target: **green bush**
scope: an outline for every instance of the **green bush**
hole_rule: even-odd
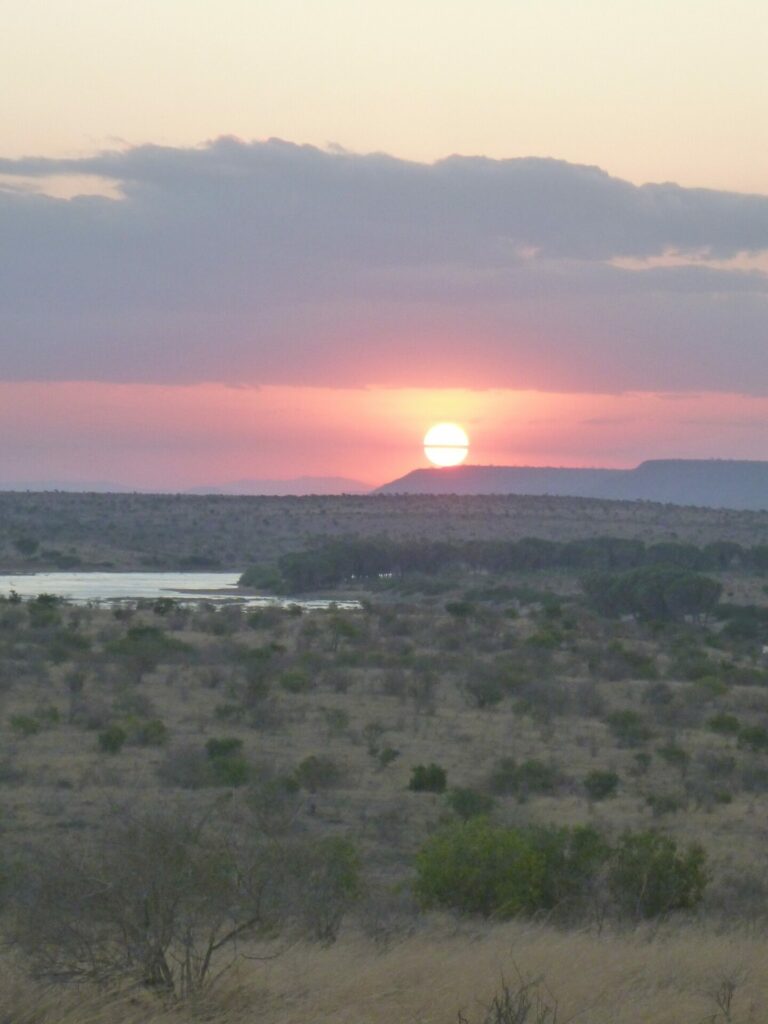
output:
[[[128,737],[124,729],[119,724],[113,724],[109,726],[98,735],[98,742],[100,750],[105,753],[116,754],[120,752]]]
[[[416,895],[423,907],[446,907],[469,913],[507,917],[544,910],[567,914],[583,908],[598,877],[600,869],[610,855],[610,847],[595,829],[586,827],[572,828],[507,828],[494,826],[485,817],[474,817],[467,821],[451,824],[429,839],[416,857]]]
[[[387,767],[395,761],[400,756],[400,752],[398,749],[388,746],[378,752],[377,759],[379,767],[383,769]]]
[[[43,728],[50,728],[61,723],[61,714],[58,708],[51,704],[43,703],[36,706],[34,712],[34,716]]]
[[[611,855],[611,847],[597,830],[589,826],[567,827],[544,826],[528,830],[534,846],[542,860],[544,871],[539,908],[565,916],[570,916],[585,910],[599,881],[601,869]]]
[[[466,680],[463,687],[468,703],[472,706],[481,709],[493,707],[500,703],[506,694],[506,690],[502,680],[495,676],[481,674]]]
[[[686,776],[690,762],[690,755],[685,749],[674,743],[670,743],[662,747],[657,748],[657,754],[669,765],[678,769],[682,776]]]
[[[711,717],[707,722],[709,729],[717,734],[726,735],[737,735],[741,732],[742,726],[740,720],[734,715],[726,713],[720,713]]]
[[[469,913],[506,917],[532,912],[540,905],[544,878],[544,863],[529,836],[520,830],[495,827],[482,817],[449,826],[431,837],[417,854],[415,894],[421,906],[450,908]]]
[[[683,802],[680,797],[672,794],[664,793],[652,793],[646,796],[646,803],[651,810],[653,817],[658,818],[668,814],[675,814],[683,808]]]
[[[486,794],[470,788],[457,787],[450,790],[446,795],[446,802],[452,811],[460,818],[464,820],[480,816],[487,816],[493,811],[494,801],[492,797]]]
[[[313,689],[314,684],[312,679],[307,673],[300,669],[294,669],[283,672],[280,677],[280,684],[282,688],[291,693],[295,694],[306,693]]]
[[[299,764],[295,774],[296,780],[301,787],[313,793],[320,789],[332,788],[340,781],[341,771],[337,763],[330,757],[323,755],[310,755]]]
[[[560,774],[556,766],[552,763],[533,758],[518,764],[514,758],[507,757],[500,760],[489,777],[489,786],[492,791],[500,795],[514,795],[522,801],[532,794],[554,794],[560,781]]]
[[[634,747],[648,741],[652,735],[651,731],[642,716],[635,711],[627,709],[613,712],[606,719],[606,723],[618,744],[623,747]]]
[[[129,743],[144,747],[165,745],[168,740],[168,729],[161,719],[141,719],[133,718],[123,722],[129,737]]]
[[[10,717],[9,724],[12,731],[22,736],[26,737],[38,734],[42,728],[41,722],[35,717],[29,715],[20,714]]]
[[[246,784],[250,777],[250,766],[246,758],[241,754],[231,754],[227,756],[222,756],[211,759],[209,765],[213,784],[228,787],[238,787]]]
[[[214,760],[240,754],[243,746],[243,740],[230,737],[225,738],[212,738],[207,741],[205,747],[209,759]]]
[[[230,787],[238,787],[244,785],[250,777],[250,766],[242,751],[243,742],[239,739],[231,737],[209,739],[205,747],[209,763],[209,772],[211,784]]]
[[[27,557],[33,556],[39,550],[39,541],[29,536],[20,536],[15,539],[13,543],[19,553]]]
[[[603,800],[614,796],[618,787],[619,781],[619,777],[615,772],[609,771],[601,771],[597,770],[588,774],[584,780],[584,787],[590,800],[595,801]]]
[[[635,919],[665,916],[675,910],[692,909],[701,902],[709,878],[706,866],[706,854],[702,847],[694,844],[680,853],[675,840],[652,831],[625,834],[620,840],[615,852],[609,873],[609,888],[618,908],[626,915]]]
[[[495,826],[482,816],[446,826],[426,842],[416,857],[415,895],[424,908],[437,907],[490,916],[508,917],[545,910],[569,917],[585,912],[594,894],[601,891],[607,866],[608,890],[618,914],[636,919],[665,916],[674,911],[694,908],[701,900],[708,881],[705,852],[697,844],[680,853],[674,841],[651,831],[624,834],[614,849],[594,827],[561,828],[552,827],[508,828]]]
[[[419,764],[413,768],[408,787],[412,792],[425,792],[444,793],[447,783],[447,773],[442,767],[434,763],[427,765]]]
[[[746,726],[741,729],[738,735],[738,746],[756,752],[765,752],[768,748],[768,729],[762,726]]]

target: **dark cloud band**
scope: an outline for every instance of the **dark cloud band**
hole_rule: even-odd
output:
[[[0,193],[0,378],[91,379],[184,382],[199,380],[262,383],[535,387],[550,390],[689,390],[768,391],[768,276],[721,265],[739,254],[768,251],[768,197],[655,185],[635,186],[594,168],[541,159],[494,160],[454,157],[429,165],[270,141],[252,143],[223,138],[195,150],[145,146],[73,160],[0,160],[0,176],[25,178],[89,174],[118,183],[121,199],[92,196],[63,200],[12,189]],[[612,261],[660,258],[673,251],[692,265],[625,270]]]

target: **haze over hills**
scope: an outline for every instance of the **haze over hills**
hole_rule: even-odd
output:
[[[379,488],[376,493],[391,494],[527,494],[623,500],[640,500],[676,504],[751,510],[768,509],[768,461],[674,459],[670,460],[648,460],[630,470],[537,467],[465,466],[437,469],[418,469]]]
[[[372,488],[363,482],[349,478],[334,476],[325,477],[313,476],[301,476],[289,479],[247,479],[216,485],[195,487],[185,492],[191,494],[205,494],[271,496],[290,496],[356,494],[368,493]]]
[[[19,492],[57,492],[80,493],[131,493],[141,490],[111,481],[100,481],[42,480],[34,480],[32,481],[14,481],[6,482],[0,481],[0,491]]]
[[[316,476],[302,476],[288,479],[248,479],[219,484],[203,485],[178,492],[194,495],[285,496],[364,494],[372,490],[370,485],[350,478],[335,476],[322,477]],[[79,481],[38,480],[30,481],[0,482],[0,491],[27,492],[112,493],[118,494],[135,493],[166,493],[157,488],[131,487],[111,481]]]

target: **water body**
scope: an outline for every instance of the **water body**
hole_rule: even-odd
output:
[[[246,594],[238,588],[239,573],[229,572],[77,572],[72,571],[28,574],[0,574],[0,596],[9,596],[14,592],[24,599],[34,598],[41,594],[48,594],[77,603],[129,602],[141,599],[148,600],[168,598],[187,603],[208,602],[216,604],[233,603],[248,607],[283,606],[297,605],[307,610],[324,609],[334,606],[344,609],[354,609],[362,607],[358,601],[305,600]]]

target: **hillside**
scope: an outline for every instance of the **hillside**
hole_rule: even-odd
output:
[[[438,538],[447,541],[513,539],[532,536],[559,541],[602,535],[658,541],[673,540],[702,544],[725,539],[746,545],[768,543],[768,512],[733,510],[549,496],[409,494],[286,497],[0,492],[0,570],[10,572],[81,568],[106,569],[229,569],[241,571],[249,565],[270,563],[285,552],[298,550],[318,539],[353,535],[361,537],[387,536],[395,540]]]
[[[690,460],[647,460],[632,470],[582,469],[543,467],[465,466],[441,469],[419,469],[381,487],[377,492],[387,494],[509,494],[546,495],[632,501],[639,500],[683,505],[752,510],[768,509],[768,461]]]

